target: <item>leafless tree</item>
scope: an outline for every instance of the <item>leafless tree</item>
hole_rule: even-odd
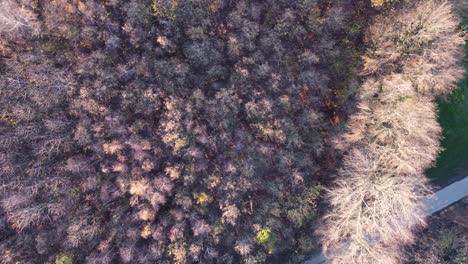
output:
[[[452,10],[452,6],[447,0],[430,0],[428,1],[412,1],[401,8],[386,15],[377,17],[369,29],[367,36],[367,42],[371,47],[369,52],[364,57],[364,74],[380,73],[402,69],[408,78],[412,79],[415,86],[418,90],[426,92],[433,92],[437,94],[446,93],[454,87],[454,82],[463,76],[463,69],[459,64],[464,41],[456,30],[459,22]]]
[[[29,32],[37,35],[39,29],[39,25],[37,21],[36,16],[32,11],[20,5],[16,2],[12,0],[2,0],[0,3],[0,35],[6,34],[11,37],[18,33],[22,33]]]
[[[45,221],[46,217],[47,209],[47,204],[34,204],[33,201],[34,197],[32,195],[20,194],[12,195],[2,200],[1,203],[2,208],[4,209],[6,213],[7,219],[11,226],[20,232],[32,226],[38,225]]]
[[[378,17],[370,29],[367,35],[371,48],[364,58],[364,74],[376,74],[376,78],[370,78],[362,85],[359,95],[358,111],[350,119],[347,133],[338,140],[338,145],[347,151],[338,179],[328,193],[328,200],[332,209],[326,215],[322,233],[324,251],[333,263],[376,263],[391,264],[400,262],[400,246],[412,242],[414,230],[425,224],[420,201],[431,193],[424,171],[432,164],[440,149],[439,142],[441,129],[437,121],[437,112],[433,100],[435,95],[446,93],[454,86],[454,82],[462,77],[462,71],[458,65],[458,53],[463,40],[456,33],[457,21],[452,13],[452,7],[447,1],[429,0],[406,5],[384,16]]]
[[[332,210],[326,217],[326,221],[324,247],[336,263],[374,263],[378,260],[382,263],[396,263],[400,244],[412,241],[414,228],[424,223],[422,211],[418,204],[420,200],[430,193],[425,176],[423,175],[424,169],[430,166],[439,150],[439,142],[440,128],[436,121],[435,105],[425,97],[418,97],[410,81],[404,81],[402,75],[393,75],[380,82],[369,81],[363,85],[361,92],[359,110],[349,123],[350,133],[343,139],[352,142],[349,154],[346,155],[339,179],[330,191],[328,196]],[[374,96],[379,89],[378,97]]]

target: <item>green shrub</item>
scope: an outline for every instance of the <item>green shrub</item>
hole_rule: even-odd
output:
[[[275,248],[276,239],[274,234],[272,230],[267,226],[265,226],[258,231],[256,235],[256,243],[264,247],[270,254],[274,252]]]
[[[303,194],[293,201],[291,202],[295,207],[287,211],[287,218],[297,227],[301,227],[308,221],[314,218],[316,214],[317,199],[320,193],[321,188],[320,184],[312,187]]]
[[[73,264],[74,262],[74,255],[71,253],[63,253],[59,255],[56,258],[55,264]]]

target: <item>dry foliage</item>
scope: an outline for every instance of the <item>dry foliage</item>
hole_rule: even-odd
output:
[[[50,263],[64,259],[60,252],[73,252],[75,263],[275,263],[286,254],[303,255],[317,248],[318,242],[305,237],[316,221],[316,205],[320,191],[317,172],[328,168],[327,135],[332,128],[328,114],[336,94],[342,96],[356,77],[357,60],[354,55],[364,19],[359,15],[369,6],[360,1],[274,0],[198,1],[146,0],[0,0],[1,27],[7,37],[0,39],[0,225],[0,263]],[[263,227],[268,227],[270,238],[256,244],[255,235]],[[35,27],[36,18],[41,28],[40,34],[32,35],[27,32]],[[27,193],[34,194],[34,199],[24,202],[16,199]]]
[[[347,133],[341,138],[340,147],[349,150],[344,159],[343,167],[339,173],[339,178],[328,194],[331,209],[325,218],[323,245],[325,253],[335,263],[382,263],[386,264],[399,263],[401,246],[413,241],[413,230],[425,224],[420,201],[431,192],[423,171],[431,165],[440,149],[439,140],[441,129],[437,122],[436,108],[433,102],[434,96],[450,91],[454,82],[462,76],[457,57],[463,40],[456,33],[457,21],[452,13],[450,4],[445,1],[432,0],[430,1],[419,1],[414,5],[407,5],[375,20],[368,33],[369,42],[372,48],[364,58],[365,65],[364,74],[376,74],[376,79],[370,78],[362,85],[359,96],[358,112],[350,119]]]

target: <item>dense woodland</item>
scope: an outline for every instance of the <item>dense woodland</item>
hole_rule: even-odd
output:
[[[457,20],[452,13],[450,4],[437,0],[421,6],[421,1],[309,0],[0,0],[0,263],[285,263],[302,261],[323,245],[345,242],[354,235],[345,230],[338,239],[327,233],[342,216],[336,202],[346,183],[333,183],[337,177],[370,182],[359,187],[370,188],[379,181],[359,176],[366,172],[350,169],[350,175],[337,168],[361,165],[353,155],[362,150],[370,156],[391,156],[395,148],[405,153],[404,164],[416,161],[417,169],[393,164],[389,175],[376,170],[373,176],[392,184],[391,192],[398,192],[405,184],[410,192],[427,186],[422,174],[437,154],[440,133],[432,98],[447,93],[463,73],[457,65],[463,40],[456,31]],[[363,104],[396,122],[362,113]],[[426,31],[418,15],[429,10],[433,11]],[[349,260],[332,250],[329,257],[339,264]],[[414,213],[419,196],[411,198],[406,209]],[[397,146],[389,144],[393,137],[409,141]],[[405,23],[409,25],[404,37],[395,32]],[[379,105],[390,105],[399,111],[389,113]],[[367,201],[380,201],[378,196],[365,194]],[[407,133],[415,122],[420,125],[415,133]],[[372,257],[358,253],[363,264]],[[378,142],[363,142],[363,138],[377,138]],[[330,212],[323,224],[320,218],[325,212]],[[397,15],[406,10],[416,10],[408,15]],[[415,24],[408,23],[407,17],[415,17]],[[386,94],[396,85],[399,92]],[[401,149],[415,144],[420,149]],[[396,221],[393,212],[384,215]],[[396,127],[398,135],[386,129]]]
[[[318,240],[313,238],[318,196],[321,190],[320,180],[332,160],[327,155],[327,132],[333,128],[333,112],[355,81],[351,79],[357,60],[353,44],[359,41],[361,24],[357,12],[366,8],[365,3],[348,1],[108,1],[57,1],[4,2],[20,24],[4,26],[1,67],[1,128],[2,230],[1,257],[6,263],[21,262],[28,263],[72,259],[78,263],[108,263],[115,261],[130,263],[178,262],[261,263],[287,252],[307,253],[318,246]]]

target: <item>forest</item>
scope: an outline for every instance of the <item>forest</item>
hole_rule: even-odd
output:
[[[410,258],[411,245],[426,224],[420,202],[432,193],[433,186],[426,174],[442,150],[441,139],[446,136],[439,123],[437,102],[445,100],[465,76],[463,50],[468,34],[468,28],[460,24],[468,3],[462,0],[8,0],[0,0],[0,263],[100,264],[111,263],[221,263],[226,264],[303,263],[314,253],[321,252],[334,264],[360,264],[433,263],[422,254]]]

